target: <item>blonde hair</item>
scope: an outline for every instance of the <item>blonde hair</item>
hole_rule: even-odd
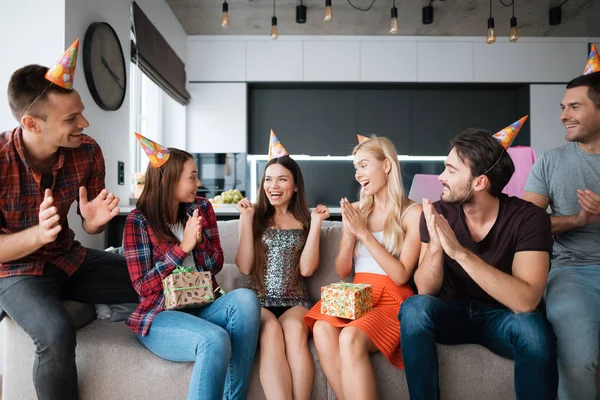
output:
[[[405,236],[400,217],[408,206],[410,201],[405,195],[401,178],[401,171],[398,159],[397,151],[391,141],[387,138],[374,135],[370,135],[370,139],[358,144],[354,149],[352,153],[354,155],[359,151],[366,151],[370,153],[379,161],[384,162],[386,159],[390,161],[391,167],[387,179],[387,184],[388,202],[392,202],[392,208],[385,220],[383,235],[383,245],[390,254],[397,258],[399,257]],[[360,194],[359,208],[368,220],[374,208],[374,195],[366,196],[362,188]]]

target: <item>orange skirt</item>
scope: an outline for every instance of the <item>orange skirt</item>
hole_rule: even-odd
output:
[[[350,320],[321,314],[321,301],[314,305],[304,318],[305,323],[312,330],[317,320],[326,321],[332,325],[339,328],[350,326],[358,328],[366,334],[378,349],[388,360],[391,364],[398,368],[404,368],[400,343],[400,324],[398,318],[400,307],[403,301],[414,294],[409,285],[398,286],[386,275],[367,273],[356,273],[353,283],[371,284],[373,292],[373,310],[355,320]]]

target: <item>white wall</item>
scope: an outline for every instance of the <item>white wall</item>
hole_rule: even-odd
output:
[[[186,117],[187,108],[177,102],[168,95],[163,95],[163,129],[164,145],[168,147],[173,147],[181,149],[187,149],[186,136],[186,128],[187,124]]]
[[[43,2],[32,0],[24,0],[16,2],[4,1],[0,4],[0,48],[4,57],[0,63],[0,132],[11,130],[19,124],[11,114],[6,93],[8,83],[13,72],[23,66],[34,63],[48,65],[54,62],[64,50],[64,12],[65,0],[50,0]],[[0,347],[0,373],[2,375],[4,343]],[[4,342],[4,328],[0,326],[0,343]],[[38,9],[38,13],[31,13],[31,9]],[[26,30],[23,23],[26,19],[28,23]]]
[[[45,65],[52,64],[60,55],[65,50],[64,45],[65,41],[64,28],[65,13],[64,8],[65,0],[49,0],[42,2],[38,0],[30,0],[10,1],[2,0],[0,6],[0,47],[3,56],[0,65],[0,133],[15,127],[19,124],[10,112],[6,92],[9,80],[13,72],[23,66],[34,63]],[[26,20],[28,25],[23,25]],[[35,9],[35,13],[30,12]]]
[[[104,111],[96,105],[87,87],[83,67],[81,47],[75,79],[75,86],[80,93],[86,108],[84,114],[91,124],[86,133],[95,138],[102,148],[106,165],[106,188],[120,197],[122,204],[128,205],[131,189],[130,185],[132,169],[130,158],[131,135],[129,122],[130,106],[129,97],[131,93],[129,82],[125,100],[120,109],[116,111]],[[129,80],[130,28],[130,2],[121,0],[66,0],[65,46],[69,44],[78,36],[83,40],[87,27],[94,22],[106,22],[111,25],[119,37],[126,59],[126,66]],[[187,36],[164,0],[139,0],[138,4],[180,57],[185,61]],[[69,220],[78,240],[85,246],[96,248],[104,248],[104,235],[89,236],[83,231],[79,217],[72,210]],[[117,161],[125,161],[125,185],[117,185]]]
[[[129,106],[129,87],[124,103],[119,110],[112,112],[103,111],[94,103],[85,81],[82,58],[83,39],[87,28],[92,22],[107,22],[114,28],[121,41],[126,58],[126,67],[129,71],[129,27],[130,3],[125,0],[49,0],[42,2],[38,0],[22,0],[16,1],[0,0],[0,48],[4,57],[0,63],[0,131],[13,129],[17,124],[10,111],[5,93],[10,77],[15,70],[27,64],[35,63],[50,66],[78,36],[81,41],[78,62],[74,83],[86,107],[84,114],[91,124],[86,133],[95,138],[102,148],[106,164],[106,187],[115,193],[125,202],[129,200],[131,167],[129,161]],[[164,0],[137,0],[140,6],[185,63],[187,39],[185,33]],[[82,231],[80,219],[72,208],[69,219],[78,239],[87,247],[104,248],[104,235],[89,236]],[[117,164],[119,160],[125,162],[126,171],[125,186],[117,186]],[[2,371],[2,349],[0,345],[0,374]],[[178,120],[186,122],[179,109]],[[0,343],[3,336],[0,329]],[[185,127],[178,126],[185,132]]]
[[[565,141],[566,131],[560,120],[561,111],[560,106],[565,90],[566,84],[558,84],[554,85],[530,85],[531,145],[538,156],[551,149],[562,145],[567,142]]]

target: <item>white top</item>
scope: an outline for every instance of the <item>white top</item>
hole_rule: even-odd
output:
[[[383,275],[388,275],[379,265],[372,256],[364,244],[365,243],[359,242],[357,253],[354,258],[354,265],[355,273],[369,273]],[[378,232],[372,232],[373,236],[374,236],[380,244],[383,240],[383,231]],[[401,222],[408,209],[418,203],[414,203],[407,207],[401,216],[400,220]]]
[[[183,241],[184,235],[184,228],[183,226],[181,223],[174,225],[169,225],[170,228],[174,235],[181,241]],[[194,259],[192,254],[188,254],[186,258],[182,261],[182,266],[187,267],[192,267],[196,269],[197,270]]]

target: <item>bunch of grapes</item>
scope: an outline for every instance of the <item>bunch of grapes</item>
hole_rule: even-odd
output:
[[[237,190],[232,190],[234,189],[223,192],[221,195],[216,196],[216,197],[210,201],[215,204],[236,204],[243,199],[243,197],[240,191],[236,189]]]

